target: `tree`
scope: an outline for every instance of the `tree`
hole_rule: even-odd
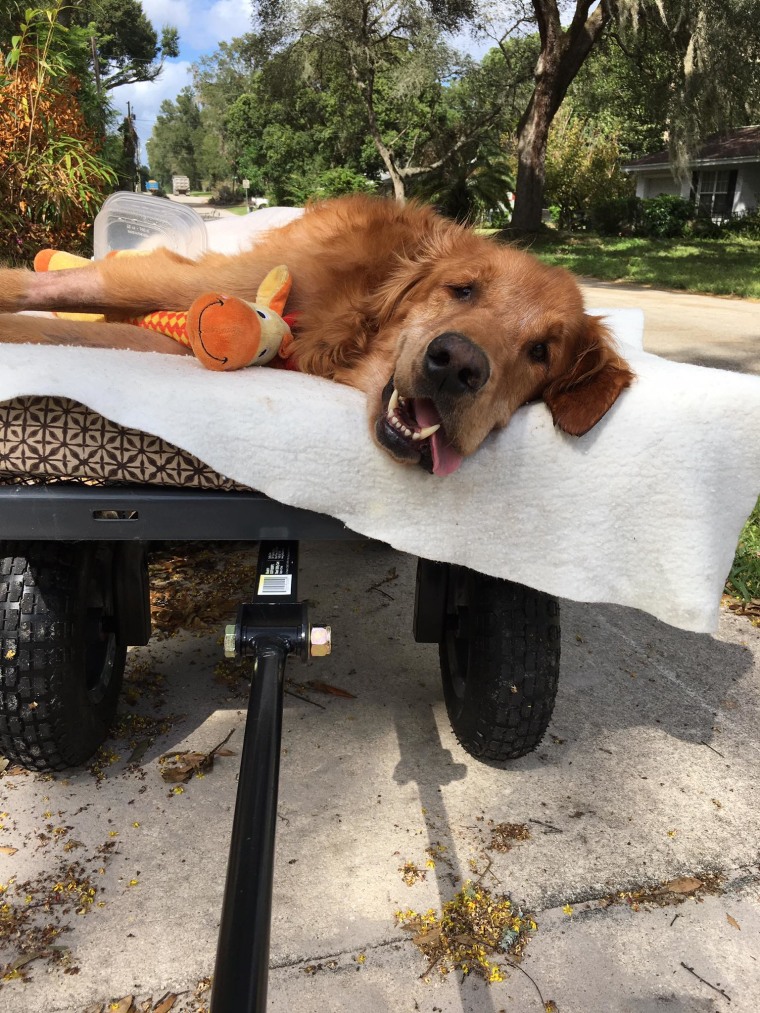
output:
[[[176,58],[179,54],[179,36],[176,28],[164,25],[159,36],[144,11],[141,0],[84,0],[72,8],[72,18],[91,32],[92,64],[98,90],[100,94],[125,84],[153,81],[160,75],[166,58]]]
[[[440,112],[446,120],[445,82],[460,73],[464,63],[441,40],[442,31],[455,27],[463,16],[471,14],[470,3],[416,0],[337,0],[276,2],[261,0],[254,4],[255,21],[267,51],[283,55],[300,64],[299,78],[310,75],[314,66],[326,62],[332,65],[333,82],[338,85],[347,106],[361,109],[365,127],[388,177],[396,200],[403,201],[410,181],[439,168],[452,158],[496,116],[497,110],[482,111],[479,121],[457,124],[452,141],[442,150],[434,151]],[[433,115],[427,123],[418,121],[410,125],[409,107],[421,98]]]
[[[174,174],[188,175],[192,188],[198,188],[202,180],[198,165],[198,154],[202,149],[204,133],[200,111],[190,87],[185,87],[180,91],[175,101],[163,100],[151,138],[146,144],[151,173],[166,185]]]
[[[557,0],[519,0],[502,6],[502,32],[495,30],[499,23],[490,18],[481,26],[481,30],[495,38],[503,53],[509,36],[534,25],[538,28],[540,47],[534,70],[534,88],[518,125],[517,136],[517,161],[516,200],[512,221],[513,229],[520,231],[534,231],[540,227],[545,181],[545,161],[549,129],[570,85],[611,18],[611,0],[577,0],[570,24],[563,29],[561,16],[567,4],[561,7]]]
[[[671,58],[658,25],[640,25],[635,38],[623,43],[613,25],[597,44],[570,88],[565,101],[584,124],[592,124],[598,134],[615,137],[624,161],[663,149],[667,130],[671,80],[673,75]]]
[[[516,230],[534,231],[540,226],[545,180],[545,160],[549,128],[575,77],[606,29],[613,25],[621,40],[634,41],[643,24],[659,30],[667,37],[669,58],[667,128],[674,165],[682,165],[704,131],[729,123],[739,105],[755,108],[760,77],[760,0],[628,0],[507,0],[474,21],[478,32],[495,40],[502,49],[510,36],[538,29],[540,48],[534,71],[534,88],[517,130],[518,163],[516,201],[512,224]]]

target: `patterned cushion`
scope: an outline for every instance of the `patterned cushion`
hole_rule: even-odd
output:
[[[87,481],[92,484],[136,483],[186,487],[222,489],[239,489],[243,487],[220,475],[192,455],[155,436],[119,426],[79,403],[61,397],[24,397],[0,404],[0,482],[7,484],[69,480]]]

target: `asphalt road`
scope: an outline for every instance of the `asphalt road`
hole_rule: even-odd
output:
[[[415,561],[374,542],[303,546],[300,594],[312,602],[312,614],[334,626],[334,654],[306,669],[292,664],[289,691],[313,679],[352,695],[314,689],[286,695],[268,1009],[280,1013],[536,1013],[553,1007],[563,1013],[754,1013],[760,988],[760,804],[760,630],[725,610],[716,637],[687,634],[626,608],[563,603],[561,686],[549,733],[537,751],[501,770],[475,761],[456,743],[445,712],[435,647],[415,644],[410,634]],[[224,609],[211,629],[201,625],[130,652],[121,736],[109,742],[98,768],[51,776],[7,772],[0,777],[0,882],[7,887],[0,904],[0,968],[31,955],[0,987],[2,1013],[104,1013],[127,995],[153,1010],[166,993],[177,994],[175,1012],[207,1009],[244,717],[247,684],[241,673],[219,667]],[[491,985],[430,963],[395,919],[396,911],[438,912],[468,878],[534,915],[538,928],[527,943],[520,969],[506,967],[506,981]],[[758,372],[759,305],[593,283],[587,286],[589,306],[644,306],[647,348],[677,358]],[[230,749],[204,776],[176,786],[162,779],[161,755],[216,746],[234,728]],[[208,604],[202,572],[191,598],[198,613]],[[501,848],[505,824],[523,828],[508,850]],[[147,748],[136,764],[128,765],[135,736]]]

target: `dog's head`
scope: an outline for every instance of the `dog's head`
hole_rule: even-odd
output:
[[[373,393],[370,407],[376,441],[398,461],[420,465],[438,475],[450,474],[495,429],[505,426],[519,406],[543,397],[558,427],[571,435],[583,435],[599,421],[634,376],[618,353],[600,319],[584,313],[581,294],[572,276],[562,269],[550,267],[518,249],[498,246],[458,229],[433,241],[423,255],[402,263],[381,294],[380,327],[391,329],[396,340],[394,365]]]

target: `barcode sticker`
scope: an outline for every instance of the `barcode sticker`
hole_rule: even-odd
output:
[[[262,596],[275,595],[290,595],[292,586],[292,575],[288,574],[266,574],[259,577],[258,595]]]

